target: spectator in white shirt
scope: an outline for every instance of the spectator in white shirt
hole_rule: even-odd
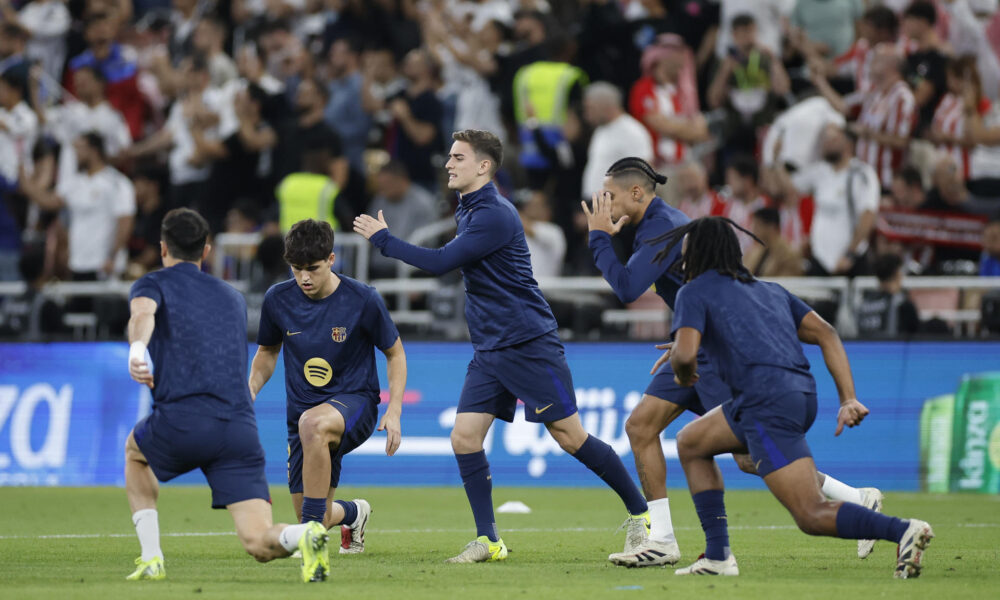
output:
[[[239,127],[234,112],[230,109],[229,95],[223,91],[210,87],[210,75],[207,62],[203,55],[195,55],[181,63],[185,93],[172,105],[167,121],[161,129],[147,139],[132,146],[127,153],[129,157],[136,158],[170,149],[168,161],[171,187],[169,196],[171,208],[184,207],[203,208],[207,200],[208,179],[211,171],[211,159],[197,150],[196,135],[210,139],[225,139]]]
[[[874,227],[880,199],[880,180],[872,166],[852,156],[853,143],[844,128],[832,124],[826,126],[821,137],[821,152],[823,160],[808,166],[789,176],[782,163],[777,165],[777,172],[791,194],[798,196],[813,194],[815,209],[810,235],[810,249],[812,257],[809,276],[862,274],[867,266],[864,259]]]
[[[29,59],[40,62],[46,74],[55,81],[61,81],[63,68],[66,57],[66,37],[71,25],[71,14],[62,0],[35,0],[22,5],[18,13],[13,13],[8,0],[0,0],[0,9],[4,14],[4,18],[17,23],[30,33],[31,37],[27,44],[26,53]]]
[[[54,191],[22,186],[27,196],[44,210],[67,209],[69,218],[69,267],[73,281],[94,281],[114,276],[124,271],[126,256],[126,245],[132,232],[136,207],[134,187],[130,180],[108,164],[103,140],[99,134],[89,131],[74,141],[79,171],[61,179]]]
[[[100,71],[91,66],[84,66],[77,69],[72,75],[77,99],[49,109],[45,115],[46,120],[45,129],[61,144],[60,161],[60,173],[74,173],[77,167],[73,143],[83,133],[94,131],[102,136],[108,158],[113,159],[132,143],[131,134],[122,114],[108,102],[105,93],[105,80]]]
[[[596,82],[586,88],[583,101],[584,117],[589,126],[595,127],[588,148],[588,158],[583,177],[582,194],[586,199],[601,190],[607,166],[625,157],[635,156],[651,162],[654,157],[652,140],[646,128],[623,109],[622,93],[613,85],[606,82]]]
[[[0,177],[11,183],[17,180],[19,168],[23,165],[30,172],[31,154],[38,133],[38,121],[35,114],[24,100],[24,83],[14,70],[9,70],[0,75]]]
[[[213,16],[203,17],[195,28],[192,39],[193,49],[207,58],[212,87],[219,88],[238,77],[237,65],[224,50],[224,46],[227,33],[225,23]]]
[[[514,203],[521,219],[530,255],[533,274],[535,278],[557,277],[561,275],[566,252],[566,239],[563,230],[557,225],[551,222],[551,211],[544,193],[540,191],[520,190],[514,197]]]

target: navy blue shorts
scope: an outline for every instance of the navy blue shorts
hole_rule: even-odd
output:
[[[749,453],[756,466],[758,475],[763,477],[799,459],[812,456],[804,436],[815,420],[817,409],[817,397],[815,393],[799,392],[787,392],[783,395],[752,403],[748,407],[744,399],[723,404],[722,411],[737,438],[749,449]]]
[[[569,417],[577,412],[574,388],[563,346],[556,332],[552,331],[539,337],[510,347],[486,351],[476,351],[470,363],[457,409],[459,413],[486,413],[508,422],[513,421],[518,398],[525,404],[525,419],[530,422],[547,423]]]
[[[345,429],[338,447],[331,450],[331,473],[330,488],[336,488],[339,484],[343,456],[355,449],[370,438],[377,424],[378,413],[377,402],[367,395],[347,394],[339,394],[325,402],[340,411],[345,423]],[[298,420],[302,413],[313,407],[294,407],[290,405],[288,409],[288,485],[291,493],[303,493],[302,473],[303,459],[302,447],[298,432]]]
[[[684,387],[677,384],[674,380],[674,373],[669,361],[660,367],[643,393],[673,403],[700,416],[731,399],[732,395],[730,387],[723,382],[710,362],[699,360],[697,370],[700,379],[692,387]]]
[[[174,410],[167,411],[154,409],[153,413],[136,424],[133,430],[133,437],[159,481],[165,482],[197,468],[202,470],[212,491],[212,508],[222,508],[240,501],[258,498],[271,501],[265,473],[265,454],[259,438],[256,422],[252,413],[229,420]]]

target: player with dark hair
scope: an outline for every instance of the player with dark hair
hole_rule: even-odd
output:
[[[759,281],[743,266],[739,243],[731,220],[706,216],[649,241],[662,245],[654,260],[667,263],[680,245],[681,253],[670,269],[685,281],[675,298],[674,342],[667,354],[679,385],[692,386],[700,380],[698,356],[702,343],[720,378],[736,392],[733,399],[684,427],[677,437],[679,455],[707,542],[704,556],[675,574],[739,575],[738,567],[729,546],[722,479],[713,457],[729,452],[749,453],[757,471],[777,499],[790,511],[800,529],[807,534],[854,539],[883,539],[899,543],[896,578],[918,577],[922,566],[923,552],[934,533],[925,521],[891,518],[854,503],[825,500],[817,483],[817,473],[805,436],[817,412],[816,386],[799,341],[820,346],[827,367],[837,387],[840,403],[835,434],[860,424],[869,411],[856,398],[853,379],[845,350],[836,330],[801,301],[777,284]]]
[[[131,317],[128,326],[130,376],[152,389],[153,407],[151,415],[138,422],[126,440],[125,460],[126,491],[142,553],[129,580],[158,580],[166,578],[156,507],[159,490],[158,481],[166,481],[200,467],[212,491],[212,508],[228,508],[245,551],[261,562],[289,556],[297,547],[302,553],[302,575],[309,582],[328,562],[327,533],[319,524],[273,525],[269,491],[265,475],[265,458],[246,381],[247,347],[246,303],[241,294],[227,284],[200,271],[201,262],[209,253],[207,222],[194,211],[182,208],[169,211],[162,222],[161,254],[165,268],[142,277],[132,285],[130,296]]]
[[[504,560],[508,551],[497,531],[492,504],[492,480],[483,442],[495,418],[512,422],[518,399],[523,400],[527,422],[543,423],[560,447],[600,476],[622,499],[629,514],[629,523],[637,522],[644,526],[647,521],[647,504],[612,447],[585,432],[577,412],[573,382],[551,309],[534,281],[522,224],[513,205],[500,194],[491,180],[502,162],[502,145],[495,135],[478,129],[455,132],[447,163],[448,188],[459,192],[456,237],[440,249],[419,248],[392,236],[380,211],[377,220],[364,214],[354,221],[354,230],[367,238],[386,255],[438,275],[461,267],[467,292],[466,317],[475,353],[469,365],[451,438],[452,445],[477,527],[477,538],[447,562],[464,563]]]
[[[655,249],[647,242],[690,222],[688,217],[656,196],[656,186],[666,183],[666,177],[656,172],[642,158],[628,157],[615,162],[606,173],[603,190],[592,198],[592,210],[582,203],[590,230],[589,243],[596,265],[623,303],[631,303],[652,287],[671,309],[683,280],[669,269],[680,249],[665,261],[654,261]],[[666,464],[659,435],[686,410],[700,415],[732,398],[732,390],[721,379],[703,351],[698,357],[701,378],[694,386],[682,387],[675,382],[673,370],[668,362],[657,366],[640,402],[633,410],[625,426],[643,491],[649,505],[650,519],[649,533],[642,529],[631,532],[640,537],[631,551],[611,555],[608,560],[622,566],[641,567],[674,564],[681,558],[673,529],[666,487]],[[851,501],[880,510],[883,494],[874,488],[855,489],[821,473],[820,483],[825,493],[839,500]],[[610,240],[627,222],[637,227],[632,253],[625,264],[620,263]],[[755,473],[754,465],[747,455],[733,455],[740,468],[749,473]],[[866,540],[864,547],[859,546],[859,556],[863,558],[870,554],[874,543]]]
[[[253,399],[273,374],[280,350],[284,347],[285,386],[287,401],[288,483],[296,513],[302,522],[317,521],[329,528],[341,524],[341,554],[364,552],[365,532],[372,509],[364,499],[334,500],[344,456],[365,442],[376,428],[380,392],[374,350],[376,346],[386,355],[390,396],[388,407],[377,429],[387,431],[386,454],[392,457],[400,443],[400,414],[407,373],[405,354],[400,336],[380,295],[374,288],[330,270],[335,259],[333,230],[327,222],[308,219],[294,223],[284,239],[284,259],[291,267],[294,278],[272,286],[265,294],[257,337],[258,349],[252,362],[249,383]]]

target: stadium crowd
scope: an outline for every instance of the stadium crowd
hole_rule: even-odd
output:
[[[743,236],[745,262],[757,276],[877,275],[883,283],[870,317],[891,320],[895,332],[920,326],[899,285],[901,274],[1000,275],[1000,14],[994,0],[73,0],[0,0],[0,281],[27,281],[29,293],[0,303],[10,329],[14,314],[36,314],[34,328],[59,321],[36,291],[46,282],[133,279],[159,266],[159,224],[167,209],[182,206],[198,209],[217,233],[261,232],[259,290],[282,277],[280,234],[301,218],[318,217],[347,232],[356,215],[381,210],[401,238],[450,215],[456,203],[442,184],[451,131],[468,128],[488,129],[505,141],[507,157],[496,183],[521,213],[536,275],[595,275],[580,201],[601,189],[605,169],[618,158],[639,155],[671,178],[660,194],[691,217],[723,215],[755,232],[766,248]],[[369,272],[374,277],[392,277],[394,265],[374,255]]]

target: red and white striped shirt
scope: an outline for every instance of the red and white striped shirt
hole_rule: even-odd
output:
[[[870,42],[864,38],[858,38],[846,52],[833,59],[833,64],[839,75],[852,77],[855,85],[854,94],[868,92],[871,88],[871,78],[870,73],[871,61],[874,56]],[[916,43],[901,35],[895,44],[897,49],[903,56],[907,56],[916,50]]]
[[[965,133],[965,124],[964,103],[962,98],[951,93],[947,93],[942,99],[935,111],[931,126],[932,130],[942,133],[952,138],[963,138]],[[964,179],[968,180],[970,176],[969,148],[960,145],[940,144],[936,147],[941,151],[950,155],[961,168]],[[989,99],[983,98],[978,108],[979,113],[984,116],[990,109]]]
[[[639,121],[644,124],[652,137],[657,163],[676,164],[684,161],[687,151],[686,145],[677,140],[662,136],[646,124],[645,118],[649,114],[657,114],[670,118],[680,118],[684,117],[683,97],[678,87],[670,83],[658,84],[652,77],[644,76],[635,83],[630,91],[629,104],[629,112]]]
[[[804,196],[796,203],[792,205],[776,206],[771,202],[770,206],[779,209],[781,234],[783,239],[794,249],[801,251],[809,237],[815,206],[812,196]]]
[[[910,137],[915,117],[915,100],[912,92],[906,83],[900,80],[884,91],[872,90],[864,95],[860,114],[857,123],[863,127],[881,134],[889,134],[906,138]],[[894,173],[902,167],[904,150],[884,146],[871,139],[858,139],[856,151],[857,157],[871,165],[876,170],[883,187],[890,188]]]
[[[749,202],[745,202],[724,194],[726,187],[721,194],[717,194],[712,208],[711,215],[725,217],[749,231],[752,227],[752,219],[754,212],[769,205],[769,199],[762,194]],[[742,232],[736,231],[740,242],[741,249],[744,254],[755,242],[751,237]]]
[[[681,200],[678,205],[678,209],[686,215],[692,220],[711,215],[714,207],[721,202],[716,192],[709,190],[694,202],[686,198]]]

